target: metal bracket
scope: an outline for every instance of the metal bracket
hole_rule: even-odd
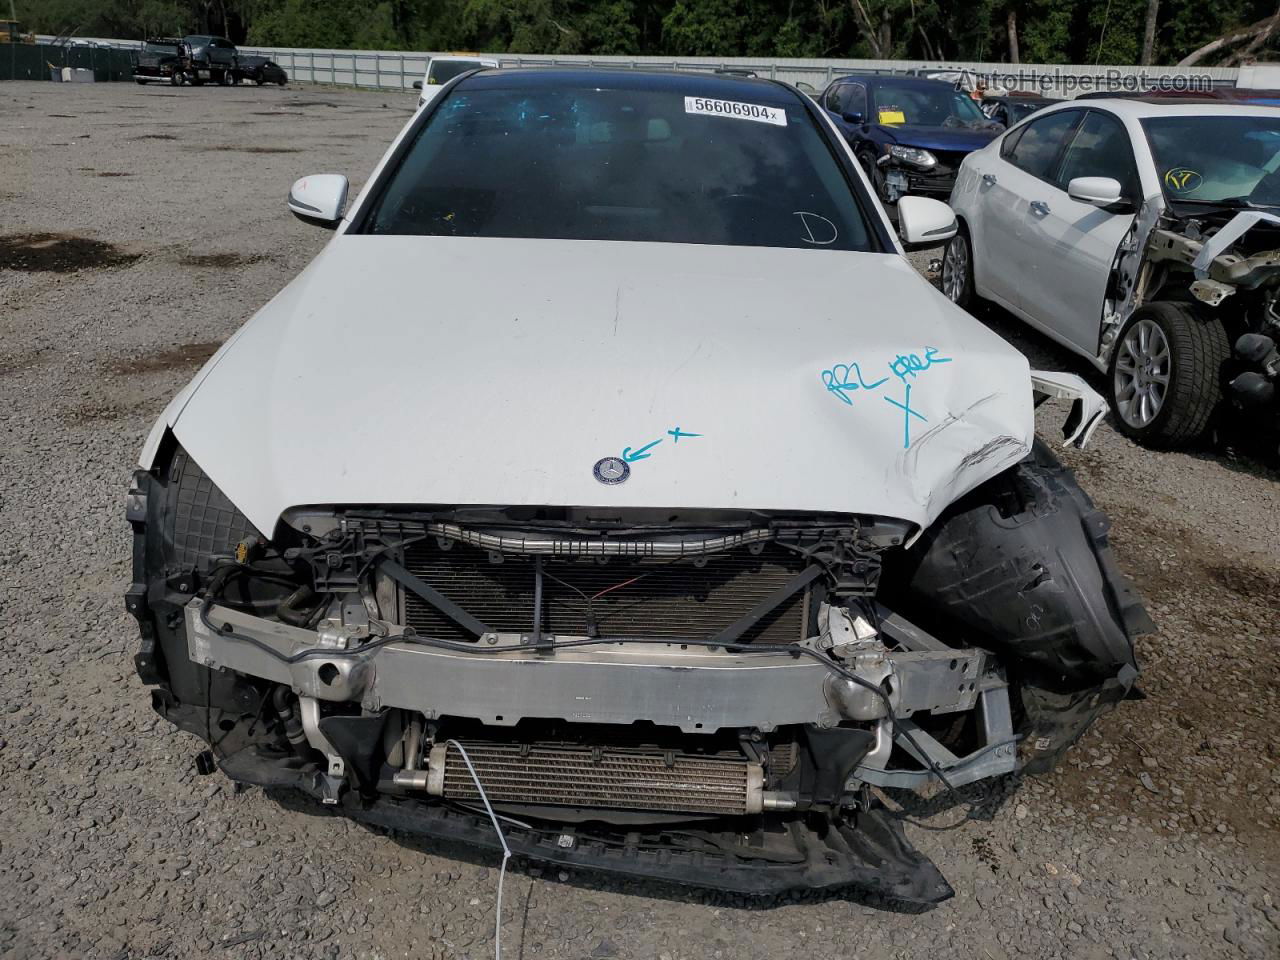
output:
[[[311,697],[301,696],[299,700],[301,720],[304,732],[310,745],[324,755],[327,761],[327,774],[316,783],[321,790],[323,804],[337,804],[341,790],[345,783],[345,763],[341,756],[319,728],[319,701]]]

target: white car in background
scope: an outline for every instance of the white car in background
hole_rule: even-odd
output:
[[[1047,107],[964,160],[950,203],[961,222],[943,257],[942,286],[950,300],[967,307],[978,297],[994,301],[1107,373],[1118,429],[1142,443],[1162,448],[1187,443],[1204,433],[1224,397],[1240,412],[1258,412],[1274,425],[1280,333],[1276,304],[1280,273],[1280,111],[1268,107],[1147,99],[1099,99]]]
[[[414,82],[414,89],[421,91],[418,103],[419,108],[432,100],[444,84],[463,73],[477,69],[491,68],[496,69],[501,65],[496,58],[467,55],[444,55],[429,57],[423,80]]]

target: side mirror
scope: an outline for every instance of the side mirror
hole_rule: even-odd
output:
[[[416,90],[421,90],[423,86],[422,80],[415,80],[412,84],[412,88]]]
[[[346,177],[338,174],[318,174],[299,179],[291,187],[288,198],[288,208],[303,221],[329,229],[335,229],[341,219],[347,196],[349,184]]]
[[[1121,201],[1121,185],[1117,180],[1107,177],[1076,177],[1069,182],[1067,192],[1072,199],[1099,207],[1109,206]]]
[[[956,234],[958,228],[954,213],[947,204],[931,198],[915,196],[903,196],[898,202],[899,235],[907,247],[932,246],[947,240]]]
[[[861,125],[864,121],[863,113],[857,112],[843,112],[840,117],[847,123],[854,125]]]

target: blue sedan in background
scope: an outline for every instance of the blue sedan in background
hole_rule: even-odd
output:
[[[892,205],[905,194],[932,195],[945,201],[949,196],[961,163],[967,154],[988,144],[1005,126],[986,117],[969,95],[947,82],[899,75],[852,75],[833,80],[818,101],[828,111],[867,172],[883,203]]]

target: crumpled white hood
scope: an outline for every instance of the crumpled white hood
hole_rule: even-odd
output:
[[[165,413],[184,448],[261,531],[270,535],[282,511],[292,506],[335,504],[488,504],[845,511],[899,518],[926,525],[955,498],[1026,455],[1034,430],[1028,363],[1016,350],[943,298],[898,255],[668,244],[421,237],[338,236],[309,267],[244,327]],[[597,460],[633,457],[627,481],[605,486],[592,475]]]

